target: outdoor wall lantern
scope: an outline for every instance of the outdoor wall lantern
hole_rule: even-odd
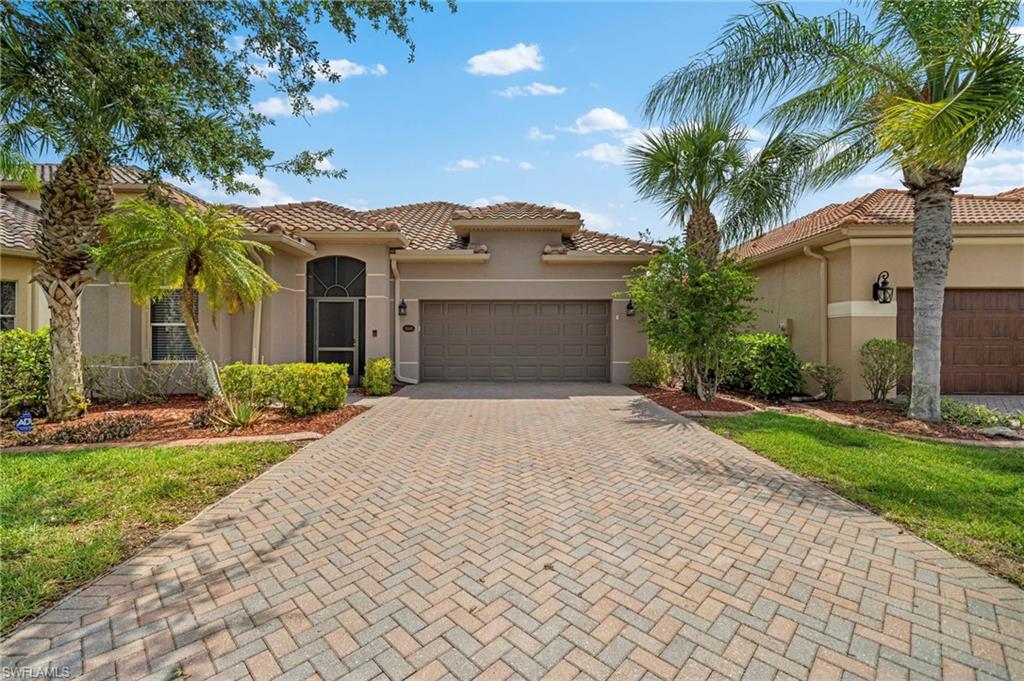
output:
[[[633,302],[631,298],[627,303],[625,308],[625,312],[627,316],[634,316],[636,311],[636,310]]]
[[[400,302],[397,309],[399,316],[406,316],[408,311],[408,307],[403,297]]]
[[[881,271],[872,287],[872,299],[881,304],[888,304],[892,302],[893,294],[894,289],[889,285],[889,273],[886,271]]]

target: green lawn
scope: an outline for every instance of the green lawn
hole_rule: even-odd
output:
[[[913,440],[876,432],[825,423],[811,418],[763,412],[748,416],[705,420],[708,428],[738,442],[805,477],[815,479],[845,497],[870,508],[919,535],[1014,582],[1024,586],[1024,450],[951,445]]]
[[[5,454],[0,457],[0,628],[5,633],[17,622],[41,610],[47,604],[116,565],[162,533],[188,520],[197,512],[292,453],[295,446],[285,443],[243,443],[186,448],[105,448],[73,452],[42,454]]]

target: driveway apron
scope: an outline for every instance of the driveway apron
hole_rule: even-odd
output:
[[[95,678],[402,678],[785,679],[1024,679],[1024,592],[618,385],[424,384],[407,388],[280,464],[16,631],[2,645],[4,668],[55,668]]]

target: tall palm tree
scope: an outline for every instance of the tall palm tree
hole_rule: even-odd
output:
[[[677,126],[645,133],[642,142],[627,149],[627,164],[633,185],[642,198],[655,201],[664,207],[664,215],[685,228],[685,244],[709,259],[717,256],[722,238],[729,242],[752,236],[773,221],[780,220],[798,196],[803,176],[814,153],[803,136],[788,134],[773,135],[759,150],[750,150],[747,131],[734,111],[723,109],[703,113],[699,119]],[[725,216],[720,226],[714,212],[717,208]]]
[[[708,107],[767,108],[764,118],[778,125],[815,134],[829,156],[810,177],[813,187],[824,187],[876,163],[898,168],[914,202],[913,259],[914,315],[914,359],[910,414],[918,419],[941,420],[939,387],[942,307],[952,241],[952,197],[961,180],[967,158],[1024,136],[1024,49],[1010,30],[1019,18],[1018,0],[875,0],[864,19],[844,9],[822,17],[801,17],[788,4],[771,2],[730,21],[712,47],[688,65],[664,77],[651,89],[645,108],[649,117],[677,119]]]
[[[106,229],[106,238],[101,246],[89,249],[100,269],[105,269],[129,284],[136,302],[142,305],[159,299],[176,290],[180,291],[179,302],[186,333],[202,368],[211,394],[220,398],[222,392],[216,369],[200,338],[196,303],[199,293],[205,293],[210,310],[226,309],[231,314],[245,305],[252,305],[279,288],[277,282],[250,256],[255,253],[272,251],[268,246],[245,238],[243,220],[221,207],[211,206],[204,209],[189,205],[179,206],[143,199],[133,199],[124,202],[100,221]]]

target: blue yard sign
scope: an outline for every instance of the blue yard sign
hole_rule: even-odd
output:
[[[27,433],[31,432],[33,428],[32,423],[32,418],[31,413],[26,409],[17,420],[15,423],[15,429],[21,433]]]

